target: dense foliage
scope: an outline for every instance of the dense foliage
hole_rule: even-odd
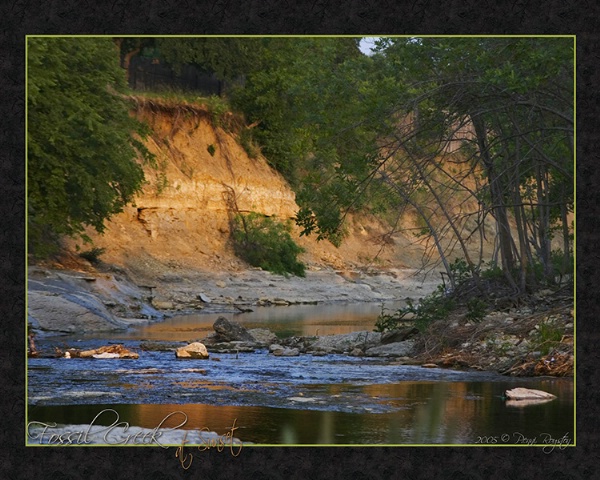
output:
[[[568,37],[426,38],[379,38],[372,56],[361,54],[357,38],[226,38],[116,38],[125,71],[131,58],[146,48],[177,69],[187,64],[231,82],[226,94],[231,104],[245,115],[247,127],[236,130],[240,142],[254,157],[257,144],[270,163],[285,175],[295,189],[300,209],[296,220],[304,232],[339,244],[343,239],[346,214],[365,209],[385,217],[393,234],[404,215],[415,219],[413,234],[428,247],[424,260],[442,263],[450,291],[460,285],[465,274],[476,284],[493,271],[518,295],[572,274],[574,179],[574,98],[573,39]],[[141,170],[132,160],[136,145],[130,133],[136,129],[114,92],[122,86],[123,76],[116,65],[119,55],[107,39],[33,39],[29,54],[30,229],[33,238],[43,238],[48,230],[58,234],[80,233],[86,224],[101,230],[103,220],[129,200],[141,181]],[[483,247],[490,242],[495,245],[490,259]],[[477,319],[481,309],[473,302],[471,315]],[[458,258],[464,262],[460,273],[451,260]],[[108,181],[96,183],[99,171]]]
[[[296,244],[290,235],[291,227],[289,223],[285,224],[271,217],[265,217],[255,213],[239,214],[234,218],[232,236],[233,244],[236,255],[252,265],[274,273],[285,275],[290,274],[305,277],[305,265],[296,258],[304,250]]]
[[[105,220],[122,209],[140,188],[144,178],[142,168],[136,160],[139,152],[150,158],[138,135],[144,133],[143,126],[129,116],[127,105],[117,94],[124,88],[124,72],[119,66],[118,53],[111,39],[95,38],[33,38],[28,39],[28,117],[27,146],[28,150],[28,234],[30,253],[41,255],[48,253],[60,235],[83,235],[86,225],[102,232]]]
[[[297,220],[305,232],[340,243],[346,213],[365,207],[376,213],[386,212],[392,225],[406,212],[417,218],[418,235],[429,238],[430,258],[439,259],[453,288],[458,284],[450,259],[463,258],[470,274],[477,280],[487,259],[482,246],[496,237],[492,260],[515,291],[525,293],[543,283],[552,284],[557,276],[572,274],[574,174],[573,38],[382,38],[373,56],[362,55],[344,39],[277,39],[266,43],[261,68],[248,73],[245,87],[234,93],[233,99],[251,121],[264,153],[295,185],[300,209]]]

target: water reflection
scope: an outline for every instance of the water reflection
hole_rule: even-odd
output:
[[[516,408],[509,407],[501,397],[505,389],[514,386],[510,383],[494,382],[403,382],[394,384],[357,386],[343,385],[318,385],[310,387],[315,391],[326,392],[332,396],[355,391],[370,399],[373,404],[384,403],[394,406],[394,410],[387,413],[357,413],[252,406],[187,404],[93,405],[29,407],[29,420],[86,425],[103,409],[112,408],[118,412],[121,421],[147,428],[154,428],[173,412],[184,412],[188,419],[183,428],[193,430],[207,428],[220,434],[229,431],[234,421],[238,429],[235,435],[244,441],[261,444],[311,444],[320,445],[345,444],[349,445],[372,444],[476,444],[481,437],[496,437],[498,444],[516,443],[518,434],[541,441],[543,435],[549,435],[553,438],[573,437],[573,382],[565,379],[547,379],[527,382],[530,388],[542,388],[559,397],[547,404]],[[107,415],[106,422],[113,420]],[[172,420],[180,423],[179,417]]]
[[[372,331],[383,306],[377,303],[359,303],[357,304],[306,305],[283,307],[255,307],[253,312],[238,314],[200,314],[176,316],[157,323],[132,328],[130,331],[107,334],[103,333],[103,338],[138,340],[142,339],[172,341],[189,341],[201,338],[213,332],[212,325],[219,316],[238,322],[246,328],[268,328],[281,337],[296,335],[308,336],[342,334],[365,330]],[[391,310],[399,308],[403,303],[386,303],[385,308]]]
[[[416,367],[397,367],[371,359],[299,357],[285,361],[265,354],[240,357],[221,355],[219,362],[202,363],[203,373],[185,371],[171,353],[147,352],[135,363],[117,367],[109,360],[91,364],[49,359],[31,359],[29,365],[29,397],[32,403],[96,403],[91,405],[29,406],[29,420],[86,425],[103,409],[114,408],[122,420],[139,427],[154,428],[173,412],[182,411],[189,417],[184,428],[198,430],[206,428],[219,434],[229,431],[235,420],[237,428],[236,437],[256,444],[349,445],[374,444],[408,445],[431,444],[476,444],[480,439],[498,438],[497,443],[515,443],[518,434],[540,441],[544,433],[558,439],[566,434],[573,438],[574,412],[573,379],[513,379],[480,373],[429,370]],[[325,335],[372,329],[382,305],[365,303],[288,307],[258,307],[253,313],[223,315],[249,328],[268,328],[280,335]],[[212,326],[218,315],[192,315],[178,317],[111,335],[102,334],[102,340],[132,340],[187,341],[201,338],[213,331]],[[505,389],[523,386],[553,393],[559,398],[545,404],[514,407],[501,399]],[[109,399],[137,404],[98,404]]]

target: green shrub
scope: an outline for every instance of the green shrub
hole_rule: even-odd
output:
[[[489,262],[488,267],[481,271],[481,278],[487,280],[499,280],[504,278],[504,274],[500,266],[493,262]]]
[[[457,285],[459,285],[468,279],[472,277],[472,273],[466,261],[462,259],[457,258],[450,266],[450,270],[452,274]]]
[[[286,275],[290,274],[305,277],[305,265],[296,258],[304,250],[294,242],[290,234],[291,230],[290,222],[284,224],[270,217],[264,217],[254,212],[249,214],[238,214],[233,221],[232,238],[235,254],[240,258],[252,265],[274,273]]]
[[[94,264],[99,262],[100,261],[99,257],[106,252],[104,248],[96,247],[95,247],[91,249],[80,253],[79,256],[85,259]]]
[[[239,143],[245,151],[249,158],[254,159],[258,157],[260,153],[260,148],[256,144],[251,130],[247,128],[242,129],[239,135],[238,140]]]
[[[231,108],[228,103],[225,99],[218,96],[213,95],[205,99],[205,104],[210,116],[213,125],[223,128],[227,127],[226,115],[231,112]]]
[[[559,344],[564,333],[563,329],[551,322],[543,322],[539,324],[535,337],[536,348],[539,349],[542,355],[547,355],[553,347]]]
[[[487,303],[479,298],[471,298],[467,303],[467,307],[468,311],[466,315],[466,318],[472,321],[477,322],[481,321],[484,317],[487,310]]]
[[[381,332],[396,329],[401,322],[409,320],[414,322],[414,325],[421,331],[425,331],[430,324],[435,321],[446,319],[456,305],[454,300],[445,294],[443,286],[438,286],[437,290],[422,299],[415,305],[411,299],[407,300],[407,306],[398,310],[393,314],[387,314],[382,310],[375,324],[375,331]]]

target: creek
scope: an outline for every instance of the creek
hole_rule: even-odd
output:
[[[355,357],[342,355],[275,357],[264,349],[254,353],[212,354],[210,360],[177,360],[173,352],[141,351],[138,360],[35,358],[28,359],[28,420],[70,425],[89,424],[99,412],[109,409],[117,411],[121,420],[140,427],[153,428],[172,412],[183,412],[187,418],[183,429],[225,432],[235,423],[237,438],[257,444],[339,444],[350,445],[373,444],[487,444],[544,443],[549,439],[574,438],[574,383],[572,379],[542,378],[511,379],[492,372],[462,371],[402,365],[394,359]],[[325,335],[372,329],[382,306],[365,303],[256,308],[254,312],[225,316],[234,319],[247,328],[269,328],[278,335]],[[60,347],[95,348],[108,343],[121,343],[129,349],[138,349],[141,341],[190,341],[200,339],[212,331],[212,325],[219,315],[204,314],[173,317],[162,322],[138,326],[125,332],[77,337],[48,337],[42,340],[44,348]],[[518,386],[544,390],[558,396],[552,402],[524,407],[513,405],[502,398],[504,390]],[[99,418],[97,423],[111,420]]]

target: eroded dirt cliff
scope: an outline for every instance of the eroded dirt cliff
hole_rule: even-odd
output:
[[[89,232],[95,246],[106,249],[101,260],[150,277],[164,274],[165,269],[196,269],[206,271],[240,270],[248,267],[235,257],[229,242],[230,234],[229,220],[234,206],[241,212],[256,212],[284,220],[293,219],[298,209],[294,193],[283,177],[271,167],[263,157],[251,159],[239,144],[234,134],[221,127],[215,127],[207,110],[197,106],[172,105],[158,101],[140,101],[135,114],[149,125],[152,133],[145,144],[156,157],[157,168],[145,168],[147,183],[133,204],[107,222],[104,236]],[[423,248],[401,234],[381,243],[389,228],[374,218],[350,218],[347,237],[339,249],[326,241],[318,242],[313,238],[300,237],[298,228],[294,226],[296,241],[307,250],[301,259],[313,270],[325,266],[343,270],[365,267],[401,268],[418,266]],[[76,242],[70,242],[69,247],[75,252]],[[82,249],[89,247],[79,244]]]

